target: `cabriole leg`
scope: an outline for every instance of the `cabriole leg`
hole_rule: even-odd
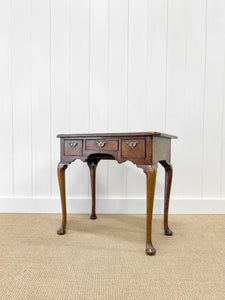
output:
[[[171,187],[172,179],[173,172],[172,165],[168,163],[165,161],[160,161],[160,164],[164,167],[165,171],[165,181],[164,200],[164,231],[165,235],[171,236],[173,233],[170,229],[168,225],[168,216],[169,204]]]
[[[66,233],[67,214],[66,211],[66,199],[65,182],[65,171],[67,167],[67,164],[59,163],[58,166],[57,170],[58,178],[59,185],[61,198],[62,214],[62,223],[60,228],[58,229],[57,234],[62,235]]]
[[[90,220],[91,219],[93,220],[97,218],[95,209],[96,199],[96,170],[98,162],[94,161],[89,161],[88,164],[90,172],[91,187],[92,197],[92,211],[90,216]]]
[[[152,220],[153,206],[154,200],[155,188],[157,169],[157,164],[153,165],[143,165],[138,167],[142,167],[146,175],[147,183],[147,187],[146,185],[147,191],[147,199],[146,222],[146,254],[149,255],[153,255],[156,253],[156,249],[154,247],[152,243]]]

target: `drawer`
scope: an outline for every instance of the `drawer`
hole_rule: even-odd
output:
[[[133,138],[135,139],[123,139],[122,142],[122,157],[129,158],[145,158],[145,145],[146,147],[145,139],[137,139]]]
[[[85,147],[86,150],[95,150],[99,151],[100,150],[104,151],[105,150],[114,151],[118,150],[118,140],[109,140],[99,139],[97,140],[86,140]]]
[[[64,145],[64,154],[67,156],[82,156],[82,140],[65,140]]]

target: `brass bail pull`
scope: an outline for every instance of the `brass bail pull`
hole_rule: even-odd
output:
[[[98,142],[95,143],[97,144],[99,148],[103,148],[104,147],[106,143],[102,141]]]
[[[127,145],[132,149],[133,149],[137,146],[138,142],[136,141],[129,141],[131,142],[127,142]]]
[[[72,149],[76,147],[78,144],[77,142],[70,142],[69,144]]]

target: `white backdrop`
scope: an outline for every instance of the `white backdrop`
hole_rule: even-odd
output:
[[[129,131],[160,131],[178,135],[179,139],[172,142],[172,160],[174,168],[174,179],[172,188],[171,213],[225,213],[225,110],[224,106],[225,66],[225,0],[39,0],[0,0],[0,106],[1,110],[0,127],[1,142],[0,151],[1,162],[0,175],[0,212],[60,212],[60,204],[56,168],[59,157],[59,140],[55,139],[57,133],[114,132]],[[145,213],[145,174],[130,163],[120,165],[115,162],[101,162],[97,170],[97,212]],[[68,212],[90,212],[90,188],[87,165],[77,160],[67,171]],[[163,179],[163,170],[159,166],[155,206],[155,212],[162,213]]]

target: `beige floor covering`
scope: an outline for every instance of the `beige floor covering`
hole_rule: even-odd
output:
[[[58,236],[55,231],[60,223],[60,215],[54,214],[0,214],[1,237],[0,242],[0,299],[104,299],[225,299],[225,215],[170,215],[170,226],[174,233],[172,237],[163,236],[162,215],[154,215],[153,226],[153,240],[157,251],[156,255],[152,257],[145,255],[145,215],[99,215],[97,220],[89,220],[88,215],[68,215],[68,230],[66,235]]]

